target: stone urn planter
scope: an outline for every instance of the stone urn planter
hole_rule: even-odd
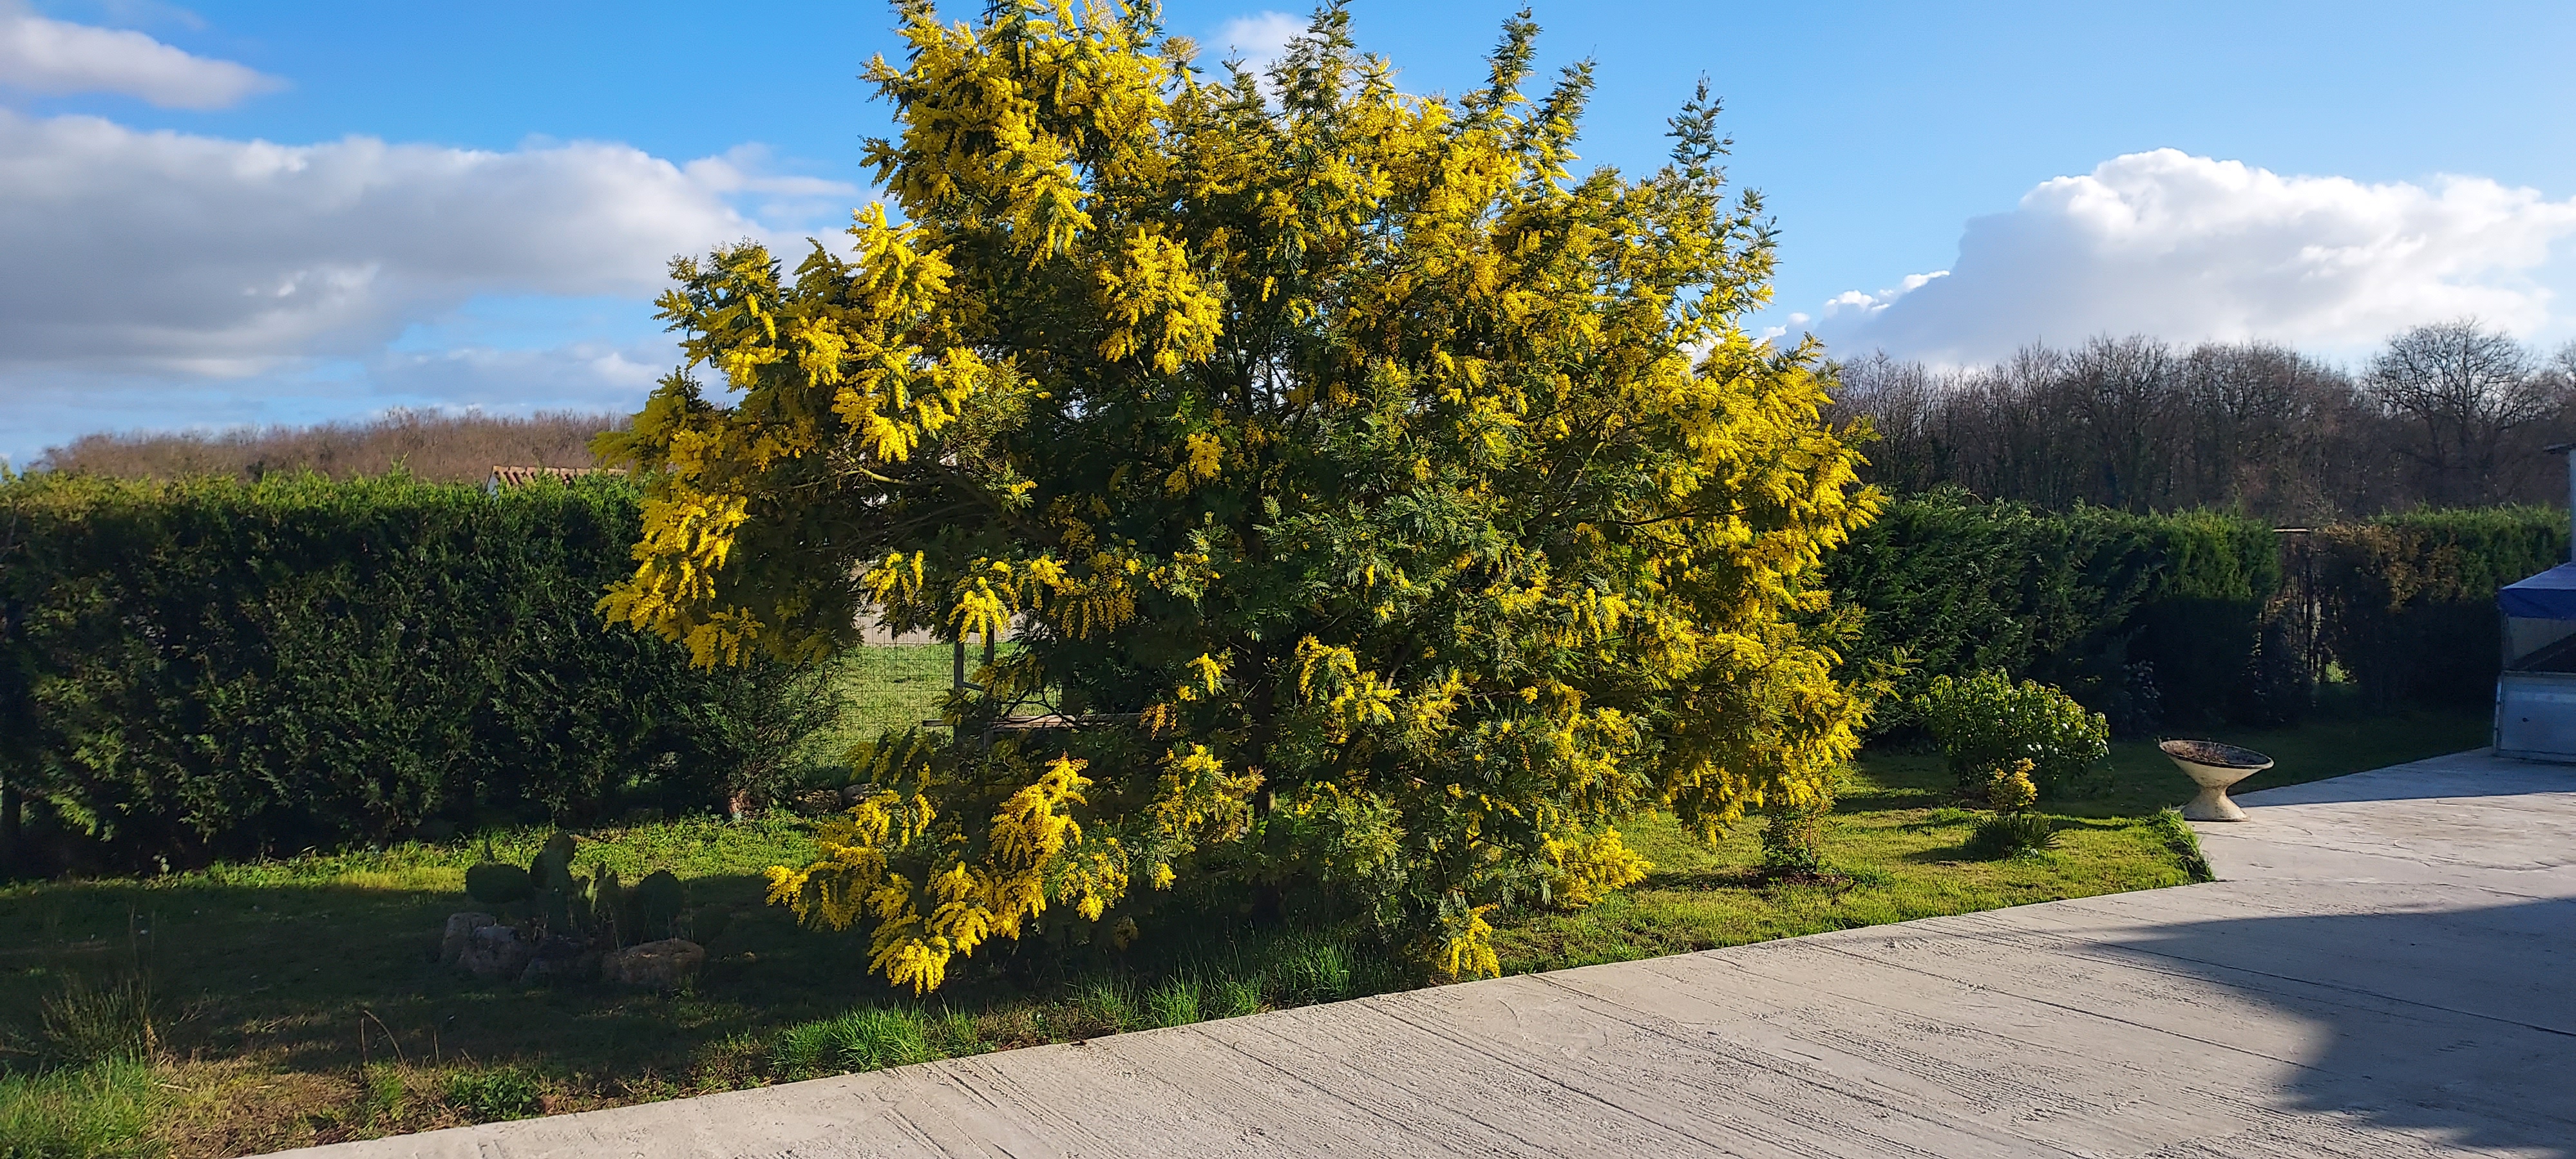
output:
[[[2227,797],[2227,788],[2273,765],[2273,761],[2259,752],[2214,741],[2198,740],[2165,740],[2158,747],[2199,786],[2199,794],[2180,810],[2186,819],[2198,821],[2241,821],[2249,819],[2243,809]]]

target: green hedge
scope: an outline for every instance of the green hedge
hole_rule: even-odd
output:
[[[2194,725],[2225,719],[2248,721],[2278,714],[2260,684],[2264,674],[2258,660],[2265,612],[2282,590],[2283,573],[2280,536],[2265,523],[2209,512],[2189,512],[2166,516],[2127,516],[2129,532],[2148,561],[2149,583],[2128,618],[2129,655],[2158,692],[2157,715],[2170,723]]]
[[[2219,722],[2283,723],[2307,707],[2311,647],[2335,662],[2373,704],[2476,705],[2490,697],[2501,651],[2495,589],[2567,559],[2567,515],[2548,508],[2502,508],[2403,514],[2287,535],[2245,518],[2208,512],[2147,516],[2097,509],[2051,512],[1949,492],[1904,498],[1828,563],[1827,581],[1842,600],[1866,609],[1864,626],[1847,659],[1859,662],[1907,653],[1913,668],[1898,686],[1910,702],[1936,676],[1998,671],[2059,686],[2130,733]],[[1883,731],[1918,726],[1911,704],[1892,703],[1880,716]]]
[[[592,606],[605,584],[628,569],[641,506],[634,490],[612,479],[501,492],[388,478],[337,484],[317,478],[160,483],[39,475],[0,484],[0,777],[81,856],[126,866],[391,838],[495,813],[576,821],[640,805],[676,810],[722,806],[733,794],[771,791],[824,700],[793,687],[808,675],[774,668],[698,672],[675,645],[603,626]]]
[[[2501,622],[2494,600],[2497,588],[2569,560],[2568,513],[2544,507],[2500,507],[2394,515],[2317,530],[2294,565],[2313,575],[2328,649],[2373,706],[2388,707],[2403,703],[2474,706],[2489,702],[2502,657]]]
[[[2263,610],[2279,589],[2282,572],[2273,533],[2260,523],[2212,513],[2144,517],[2099,508],[2054,513],[2015,503],[1982,503],[1956,492],[1902,499],[1828,563],[1827,581],[1840,598],[1868,611],[1851,659],[1885,658],[1904,651],[1912,667],[1899,686],[1909,702],[1937,676],[1999,671],[2061,687],[2129,732],[2165,718],[2196,721],[2226,716],[2251,695],[2249,670]],[[1910,705],[1891,705],[1882,728],[1916,725]]]

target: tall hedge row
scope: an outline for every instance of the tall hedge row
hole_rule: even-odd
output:
[[[394,837],[495,815],[580,821],[643,805],[682,811],[775,792],[804,739],[832,711],[821,673],[772,667],[695,671],[675,645],[602,626],[592,607],[603,586],[629,568],[640,503],[630,487],[606,479],[501,492],[399,479],[155,483],[44,475],[0,483],[0,791],[26,808],[32,837],[52,841],[53,859],[136,866]],[[1907,658],[1906,693],[1941,675],[1996,669],[2061,685],[2126,730],[2294,717],[2316,668],[2329,661],[2375,705],[2483,703],[2499,662],[2494,589],[2568,558],[2566,515],[2537,507],[2416,513],[2286,535],[2227,514],[2141,516],[2096,509],[2053,512],[1948,493],[1902,499],[1829,563],[1830,585],[1868,612],[1848,659]],[[1917,724],[1901,700],[1881,715],[1883,730]]]
[[[1935,676],[1994,669],[2059,685],[2130,733],[2218,722],[2283,723],[2306,708],[2311,683],[2329,664],[2375,704],[2480,704],[2490,693],[2500,659],[2495,589],[2567,559],[2568,516],[2545,508],[2501,508],[2397,515],[2300,532],[2279,532],[2260,522],[2210,511],[2146,516],[2094,508],[2055,512],[1947,491],[1902,499],[1828,563],[1827,580],[1841,598],[1868,611],[1851,661],[1906,657],[1911,669],[1898,686],[1909,698]],[[1908,705],[1893,702],[1879,717],[1882,730],[1917,724]]]
[[[2568,513],[2540,507],[2500,507],[2391,515],[2361,523],[2317,529],[2293,566],[2313,575],[2319,613],[2332,653],[2371,705],[2385,707],[2405,703],[2471,706],[2489,702],[2502,653],[2501,622],[2493,599],[2497,588],[2569,560]]]
[[[162,483],[39,474],[0,486],[0,777],[32,816],[86,856],[124,865],[389,838],[486,815],[580,819],[640,805],[689,810],[764,791],[780,777],[822,699],[796,694],[801,674],[772,668],[699,672],[667,642],[605,627],[591,607],[607,581],[628,570],[641,507],[633,490],[612,479],[501,492],[388,478],[336,484],[316,478]]]

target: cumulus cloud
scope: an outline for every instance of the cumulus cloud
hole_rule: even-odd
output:
[[[137,31],[97,27],[44,18],[18,4],[0,3],[0,84],[40,94],[111,93],[132,96],[161,107],[196,109],[225,108],[251,95],[283,87],[282,81],[237,63],[196,56]]]
[[[845,211],[862,192],[845,183],[773,173],[757,148],[676,164],[621,144],[548,142],[499,153],[361,138],[298,146],[135,129],[92,117],[31,118],[0,109],[0,253],[10,254],[12,276],[0,281],[0,452],[23,462],[44,445],[93,429],[343,417],[400,405],[632,405],[672,357],[668,339],[634,340],[671,257],[746,237],[770,242],[792,264],[809,210]],[[487,299],[622,301],[624,321],[537,325],[505,342],[448,341],[431,350],[398,350],[398,336]]]
[[[0,110],[0,247],[21,275],[0,281],[0,365],[48,364],[230,375],[259,372],[280,359],[360,353],[388,342],[407,322],[484,293],[650,296],[671,256],[770,231],[726,200],[738,193],[855,194],[850,186],[801,178],[765,178],[746,169],[742,154],[676,165],[624,145],[578,142],[496,152],[397,144],[361,136],[305,147],[138,130],[90,117],[28,118]]]
[[[2576,203],[2474,177],[2442,177],[2427,183],[2366,184],[2341,177],[2284,176],[2256,167],[2164,150],[2114,157],[2087,175],[2055,178],[2032,189],[2012,212],[1970,220],[1951,269],[1912,276],[1893,288],[1837,295],[1819,310],[1818,333],[1840,349],[1880,349],[1951,364],[1993,360],[2030,341],[2073,342],[2098,333],[2146,333],[2177,341],[2267,339],[2328,351],[2363,349],[2412,324],[2471,315],[2526,335],[2551,325],[2551,248],[2576,232]]]
[[[1284,55],[1290,42],[1308,29],[1312,19],[1266,10],[1227,21],[1214,39],[1229,59],[1239,59],[1258,74]]]
[[[425,351],[389,351],[369,361],[367,378],[383,409],[398,405],[469,406],[495,412],[523,409],[630,410],[678,360],[677,344],[664,336],[626,342],[582,340],[542,349],[513,349],[477,345]],[[546,399],[534,405],[528,401],[529,383],[547,383]]]

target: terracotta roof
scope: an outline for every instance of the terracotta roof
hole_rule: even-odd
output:
[[[495,465],[492,469],[486,488],[495,491],[503,487],[518,487],[542,478],[565,480],[593,474],[625,475],[624,468],[574,468],[531,466],[505,466]]]

